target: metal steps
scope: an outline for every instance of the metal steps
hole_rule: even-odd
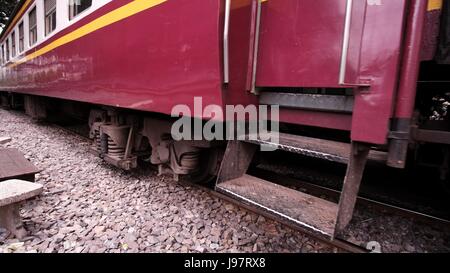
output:
[[[216,189],[221,192],[229,195],[243,202],[257,207],[302,227],[324,236],[329,237],[333,237],[336,224],[338,205],[334,203],[285,187],[278,185],[256,177],[248,175],[243,175],[242,177],[224,182],[218,185]]]
[[[216,184],[216,190],[225,194],[239,201],[255,207],[298,226],[327,239],[333,239],[344,230],[351,220],[365,165],[369,155],[370,146],[360,143],[349,144],[286,134],[281,134],[278,142],[266,141],[264,136],[258,137],[247,135],[243,141],[229,141],[221,166]],[[276,148],[291,152],[347,164],[347,171],[340,200],[338,204],[279,185],[247,174],[248,168],[257,149],[260,145],[276,145]],[[378,160],[385,160],[383,153],[371,152],[371,158]]]

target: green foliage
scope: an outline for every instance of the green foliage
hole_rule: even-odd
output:
[[[9,19],[9,17],[13,11],[19,0],[0,0],[0,30],[2,30],[5,26]]]

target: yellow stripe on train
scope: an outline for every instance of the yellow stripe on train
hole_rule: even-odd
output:
[[[42,55],[54,49],[78,39],[100,29],[119,21],[143,11],[168,1],[169,0],[135,0],[98,18],[87,24],[61,37],[44,47],[28,55],[14,63],[11,64],[7,67],[12,68],[20,64],[24,63]]]
[[[442,9],[443,4],[443,0],[428,0],[428,11],[431,11],[438,10]]]

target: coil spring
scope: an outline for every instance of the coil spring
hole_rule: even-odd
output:
[[[98,130],[94,130],[94,139],[93,144],[94,148],[98,151],[101,151],[101,144],[100,131]]]
[[[109,136],[108,138],[108,155],[116,157],[119,157],[123,158],[125,154],[125,148],[117,146],[117,145]]]
[[[191,153],[186,153],[181,156],[180,163],[181,166],[188,169],[193,170],[197,169],[199,164],[200,152],[189,152]]]

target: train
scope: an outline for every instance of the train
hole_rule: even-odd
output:
[[[356,200],[367,161],[376,160],[392,168],[405,168],[412,157],[414,161],[431,162],[448,186],[450,123],[448,112],[450,100],[450,2],[441,0],[106,0],[20,0],[0,38],[0,95],[3,107],[24,107],[26,113],[36,119],[44,119],[61,111],[87,117],[93,144],[90,151],[112,164],[126,170],[137,168],[140,160],[158,166],[159,172],[188,177],[197,183],[213,182],[216,190],[242,202],[260,208],[309,232],[332,239],[344,232],[352,218]],[[247,174],[251,161],[263,146],[347,165],[340,201],[335,203]],[[265,115],[264,120],[274,122],[269,126],[278,127],[277,142],[263,135],[213,139],[175,139],[172,127],[182,118],[201,125],[213,121],[215,125],[228,123],[230,119],[213,111],[195,110],[199,98],[202,105],[223,109],[229,106],[251,107],[272,106],[277,111]],[[245,127],[256,120],[245,113],[240,120]],[[190,111],[174,116],[174,111],[179,105]]]

